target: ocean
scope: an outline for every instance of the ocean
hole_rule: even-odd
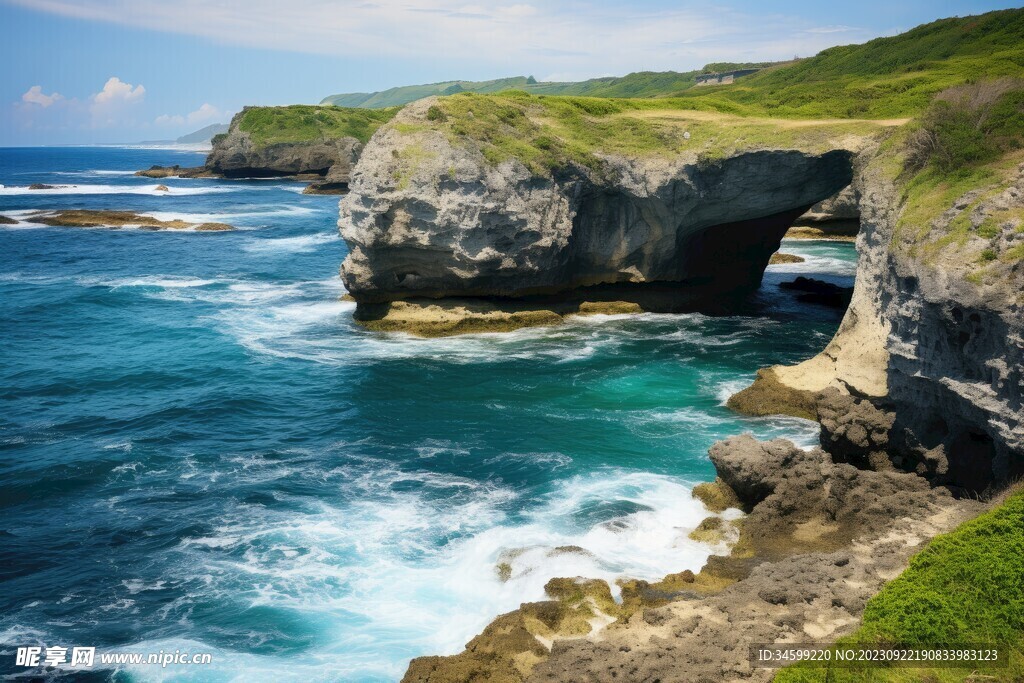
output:
[[[807,257],[806,263],[771,266],[747,316],[643,315],[582,317],[557,327],[431,340],[367,332],[354,324],[337,270],[347,251],[336,230],[338,197],[301,195],[303,185],[285,180],[145,179],[131,172],[154,165],[201,165],[203,154],[167,148],[0,148],[0,214],[23,221],[0,232],[0,675],[27,672],[13,663],[17,646],[95,646],[98,652],[211,652],[213,663],[202,667],[131,665],[94,669],[97,680],[274,681],[396,681],[415,655],[456,653],[495,616],[542,597],[546,580],[560,576],[657,579],[668,573],[699,568],[716,549],[686,537],[707,513],[689,494],[694,484],[715,477],[706,450],[716,440],[745,432],[815,445],[818,425],[794,418],[749,418],[732,413],[723,402],[766,365],[799,361],[821,351],[836,329],[842,312],[798,301],[777,285],[799,273],[851,285],[857,258],[852,244],[786,241],[782,250]],[[236,225],[237,232],[168,232],[44,227],[30,223],[34,209],[117,209]],[[509,562],[512,576],[503,583],[495,566]],[[33,182],[65,187],[29,191]]]

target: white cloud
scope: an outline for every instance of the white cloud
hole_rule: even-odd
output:
[[[468,59],[493,66],[496,73],[623,73],[638,69],[685,70],[711,61],[785,59],[796,53],[808,55],[840,42],[853,42],[872,37],[859,29],[836,32],[837,27],[819,27],[805,19],[765,10],[750,14],[716,6],[713,12],[689,2],[674,3],[669,9],[644,1],[614,5],[594,0],[503,1],[471,4],[464,0],[291,0],[284,11],[280,0],[133,0],[130,10],[108,0],[8,0],[38,10],[73,17],[198,36],[220,43],[339,56],[384,57],[459,61]]]
[[[36,104],[44,108],[46,108],[63,99],[63,96],[56,92],[49,95],[43,94],[41,85],[35,85],[22,95],[21,100],[27,103]]]
[[[146,92],[144,86],[140,84],[134,87],[131,84],[122,82],[118,77],[114,76],[109,78],[101,91],[93,96],[94,102],[100,105],[113,105],[119,103],[128,103],[141,102],[144,98]]]
[[[119,128],[123,130],[139,126],[138,116],[147,91],[144,86],[124,82],[115,76],[111,76],[98,91],[84,98],[65,97],[55,92],[47,95],[39,85],[32,86],[22,95],[21,100],[12,104],[12,120],[17,127],[27,130],[111,132]]]
[[[91,117],[91,127],[100,128],[135,124],[131,114],[131,109],[144,101],[146,91],[144,86],[140,84],[136,86],[122,81],[117,76],[112,76],[106,82],[100,92],[93,94],[90,98],[89,108]]]

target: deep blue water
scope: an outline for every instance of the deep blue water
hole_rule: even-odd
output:
[[[336,234],[337,198],[301,195],[302,186],[288,181],[148,180],[129,173],[154,164],[200,165],[200,154],[154,149],[0,149],[0,214],[30,221],[31,210],[66,208],[123,209],[233,223],[240,231],[217,233],[0,226],[0,674],[27,671],[14,666],[14,649],[28,644],[97,646],[100,650],[212,652],[213,666],[163,669],[141,666],[116,673],[118,680],[398,680],[411,656],[455,652],[496,615],[542,595],[547,578],[569,575],[652,578],[701,565],[713,549],[686,538],[706,513],[688,494],[693,484],[714,477],[705,451],[717,439],[746,431],[813,444],[817,425],[794,419],[750,419],[732,414],[722,402],[764,365],[806,359],[824,347],[839,322],[838,312],[797,302],[775,285],[794,271],[828,274],[850,283],[856,256],[848,244],[789,243],[784,250],[809,256],[806,265],[772,267],[751,316],[654,315],[586,318],[555,328],[435,340],[369,333],[354,325],[337,272],[346,248]],[[514,567],[511,581],[501,583],[494,565],[505,559]],[[36,182],[75,186],[43,192],[25,189]],[[550,552],[563,545],[581,545],[590,555]]]

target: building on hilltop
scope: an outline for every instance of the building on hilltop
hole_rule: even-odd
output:
[[[732,84],[736,78],[757,72],[760,69],[744,69],[715,73],[699,74],[696,78],[695,86],[725,84]]]

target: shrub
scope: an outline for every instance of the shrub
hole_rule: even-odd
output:
[[[1018,147],[1024,139],[1024,81],[1008,78],[953,87],[939,93],[922,117],[920,128],[911,135],[908,141],[906,163],[908,170],[917,171],[931,164],[946,173],[992,160],[1008,149]]]
[[[447,117],[441,108],[436,105],[432,105],[427,109],[426,118],[431,121],[439,121],[437,122],[445,121]]]

